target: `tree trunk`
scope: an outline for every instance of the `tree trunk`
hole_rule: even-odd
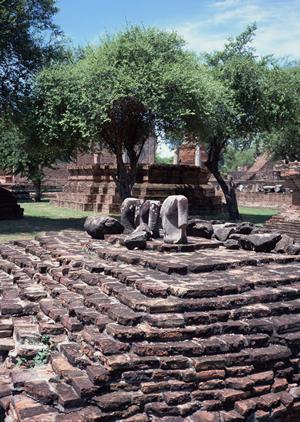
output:
[[[129,165],[124,163],[123,158],[123,151],[119,151],[119,150],[115,152],[117,161],[117,175],[115,179],[116,185],[122,201],[128,197],[132,196],[132,190],[135,184],[139,158],[145,141],[140,145],[140,148],[138,152],[136,152],[134,146],[130,149],[127,149],[129,160]]]
[[[35,202],[41,202],[42,197],[41,184],[41,179],[37,179],[33,181],[34,188],[35,192]]]
[[[216,171],[212,171],[212,172],[216,179],[223,192],[225,198],[227,209],[229,216],[230,220],[240,220],[240,217],[236,195],[234,184],[232,180],[231,179],[227,185],[226,181],[223,178],[219,171],[218,170]]]
[[[232,178],[230,178],[228,185],[220,173],[219,168],[220,154],[222,149],[222,145],[221,148],[211,148],[209,152],[208,161],[207,159],[206,165],[209,170],[213,174],[222,190],[225,198],[227,209],[229,216],[230,220],[240,220],[240,217],[236,195],[235,188]]]
[[[123,200],[131,196],[131,192],[132,188],[131,183],[131,178],[126,167],[126,166],[123,161],[122,154],[123,153],[118,153],[117,155],[116,153],[117,163],[117,174],[115,180],[118,192],[121,198],[122,203],[124,201]]]

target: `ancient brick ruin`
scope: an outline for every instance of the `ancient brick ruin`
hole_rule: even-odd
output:
[[[173,165],[161,165],[155,164],[155,155],[156,143],[154,139],[150,138],[145,145],[140,158],[140,163],[132,196],[142,199],[151,199],[163,201],[170,195],[184,194],[189,200],[191,214],[209,214],[217,213],[223,210],[221,195],[215,195],[215,189],[209,182],[209,173],[203,164],[206,154],[203,146],[184,144],[176,151]],[[78,158],[76,163],[68,167],[69,176],[62,192],[58,192],[51,202],[56,206],[73,208],[78,210],[108,213],[119,213],[121,202],[114,179],[116,172],[116,166],[115,157],[103,149],[100,153],[94,154],[93,159],[91,154],[82,155]]]
[[[231,172],[231,176],[234,178],[237,189],[236,192],[238,203],[243,206],[250,206],[266,207],[280,209],[286,209],[291,206],[296,204],[300,205],[300,183],[294,181],[299,177],[300,171],[300,162],[288,162],[280,161],[274,162],[267,154],[263,154],[258,157],[253,165],[248,169],[241,171]],[[220,188],[214,180],[214,184],[219,191]]]
[[[94,241],[84,232],[49,232],[31,241],[18,241],[0,246],[0,408],[5,421],[34,422],[86,421],[169,422],[298,421],[300,416],[300,360],[299,353],[300,329],[300,256],[225,249],[218,240],[190,237],[187,245],[164,245],[159,239],[151,241],[147,250],[131,252],[116,244],[113,236]]]
[[[293,236],[300,243],[300,209],[293,213],[289,209],[288,212],[284,212],[278,215],[273,216],[271,219],[266,222],[266,227],[270,229],[275,230],[281,233],[289,236]]]
[[[287,182],[290,187],[293,191],[292,196],[292,202],[289,207],[288,207],[279,214],[274,216],[266,223],[266,227],[271,230],[275,230],[283,234],[294,237],[300,243],[300,175],[298,174],[299,170],[295,175],[289,174],[287,178]]]
[[[188,197],[189,201],[191,214],[220,212],[222,209],[222,204],[221,197],[215,195],[214,187],[208,184],[209,174],[207,170],[196,166],[182,165],[158,165],[157,164],[140,166],[137,175],[136,183],[133,189],[133,196],[145,199],[156,199],[162,201],[170,195],[177,194],[183,194]],[[113,167],[105,165],[96,164],[91,166],[86,165],[81,167],[73,166],[69,168],[69,179],[62,192],[57,194],[56,198],[52,202],[58,206],[74,208],[79,210],[100,212],[107,213],[118,213],[120,208],[121,201],[116,189],[115,183],[113,179],[113,174],[117,171]]]

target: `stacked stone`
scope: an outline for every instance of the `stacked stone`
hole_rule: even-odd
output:
[[[23,422],[46,421],[125,421],[129,422],[164,421],[278,421],[298,420],[300,416],[299,342],[300,338],[300,257],[240,250],[232,251],[221,247],[190,252],[128,251],[105,240],[92,240],[82,232],[50,232],[32,241],[20,241],[0,246],[0,354],[2,362],[0,369],[0,406],[7,419]]]
[[[300,243],[300,224],[299,217],[300,213],[299,209],[297,214],[298,214],[296,218],[292,219],[284,214],[280,215],[273,216],[270,220],[267,221],[266,226],[269,230],[275,230],[279,232],[288,236],[292,236],[296,241]]]

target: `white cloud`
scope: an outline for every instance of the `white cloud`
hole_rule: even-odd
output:
[[[221,12],[219,12],[212,17],[209,22],[212,25],[214,25],[225,22],[232,22],[240,24],[256,21],[261,21],[265,15],[265,11],[258,7],[257,5],[248,3],[250,4],[244,4],[234,8],[229,8]]]
[[[300,54],[299,39],[300,41],[300,2],[297,0],[272,0],[268,1],[262,0],[220,0],[210,4],[208,11],[204,17],[200,17],[191,21],[185,22],[175,28],[184,38],[187,42],[189,47],[199,52],[216,50],[222,48],[227,38],[238,34],[243,31],[248,24],[256,22],[258,26],[257,34],[255,38],[254,44],[259,54],[263,55],[270,54],[277,56],[288,56],[299,58]]]
[[[227,34],[223,33],[214,34],[210,33],[208,34],[206,30],[206,26],[201,23],[198,23],[187,22],[180,26],[176,28],[179,33],[186,41],[189,47],[190,48],[198,52],[207,51],[212,51],[221,48],[224,44]]]
[[[237,6],[239,3],[240,5],[240,0],[221,0],[219,1],[215,1],[217,2],[213,3],[213,7],[228,8],[226,7]]]

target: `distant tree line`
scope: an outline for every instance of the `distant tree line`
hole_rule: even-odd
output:
[[[122,199],[130,196],[135,180],[139,157],[146,139],[155,134],[177,145],[187,138],[205,144],[208,156],[206,164],[217,180],[224,194],[231,219],[239,219],[238,207],[233,186],[225,180],[221,164],[233,154],[239,160],[238,152],[253,148],[254,142],[258,142],[276,158],[299,158],[300,112],[300,68],[289,69],[280,67],[272,57],[258,57],[252,44],[257,26],[252,25],[236,38],[228,40],[223,49],[200,57],[188,50],[184,41],[177,33],[137,26],[130,27],[114,35],[106,35],[97,46],[89,46],[78,51],[72,51],[66,47],[61,32],[52,22],[56,11],[54,0],[5,0],[0,3],[0,168],[28,176],[34,183],[38,192],[43,176],[43,168],[54,165],[57,159],[71,160],[78,151],[89,151],[93,145],[103,145],[115,155],[117,166],[115,181]],[[129,158],[129,164],[124,164],[124,150]],[[14,33],[19,30],[22,36],[14,38]]]

